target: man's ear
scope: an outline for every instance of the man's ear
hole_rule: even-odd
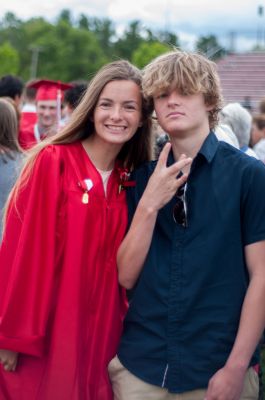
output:
[[[14,98],[14,102],[16,103],[16,106],[19,106],[21,102],[21,95],[17,94],[16,94]]]
[[[208,112],[213,110],[214,109],[214,105],[209,104],[205,103],[206,108],[206,112],[207,110]]]

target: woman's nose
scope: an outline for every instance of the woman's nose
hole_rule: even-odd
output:
[[[111,118],[114,120],[119,120],[121,117],[121,108],[119,107],[113,107],[112,111],[111,112]]]

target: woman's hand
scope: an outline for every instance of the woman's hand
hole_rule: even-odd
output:
[[[1,350],[0,351],[0,363],[2,364],[5,371],[15,371],[17,365],[18,355],[18,354],[19,353],[8,350],[3,349]]]

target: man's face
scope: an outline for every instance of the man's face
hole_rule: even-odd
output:
[[[205,105],[204,98],[202,93],[187,95],[182,95],[175,87],[169,87],[166,91],[157,96],[154,97],[154,106],[159,123],[163,130],[171,136],[180,135],[182,134],[187,135],[206,130],[209,131],[208,111],[210,111],[211,107]]]
[[[42,100],[37,102],[37,111],[38,125],[41,127],[39,128],[48,129],[57,124],[57,104],[56,100]]]
[[[263,129],[259,129],[259,128],[255,122],[253,122],[251,133],[251,145],[253,145],[253,146],[259,142],[259,141],[265,137],[265,128]]]

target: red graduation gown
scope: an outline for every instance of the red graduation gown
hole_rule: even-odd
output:
[[[20,120],[19,133],[18,138],[20,146],[25,150],[27,150],[34,146],[37,142],[37,141],[34,134],[34,127],[37,122],[37,116],[36,112],[27,112],[22,111]]]
[[[117,249],[125,233],[127,221],[127,212],[125,192],[118,193],[119,176],[115,168],[109,179],[106,198],[101,177],[91,162],[80,142],[74,144],[49,146],[39,154],[29,183],[21,191],[16,203],[9,211],[7,226],[0,254],[0,347],[20,352],[16,372],[5,372],[0,365],[0,400],[109,400],[113,398],[106,367],[109,361],[115,355],[122,327],[122,322],[126,309],[125,292],[118,285],[116,261]],[[90,178],[94,185],[89,191],[89,204],[82,204],[82,198],[85,188],[84,179]]]

